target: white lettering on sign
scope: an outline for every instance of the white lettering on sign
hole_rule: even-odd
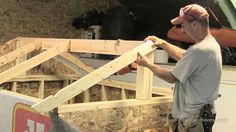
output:
[[[27,119],[27,129],[23,132],[44,132],[44,124],[33,121],[34,120]],[[36,122],[36,126],[35,124]],[[37,131],[34,131],[35,130]]]

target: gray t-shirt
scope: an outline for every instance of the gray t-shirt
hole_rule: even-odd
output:
[[[174,118],[182,119],[187,117],[197,112],[201,109],[203,105],[209,103],[213,103],[217,99],[218,95],[219,88],[221,76],[222,64],[222,60],[220,47],[216,40],[212,37],[208,37],[200,42],[195,44],[188,49],[184,55],[183,58],[178,61],[176,65],[171,71],[171,72],[177,79],[174,90],[173,102],[172,109],[172,114]]]

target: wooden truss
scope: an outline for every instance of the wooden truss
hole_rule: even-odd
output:
[[[92,86],[96,84],[100,84],[103,86],[111,86],[120,87],[123,89],[131,89],[136,91],[136,100],[130,101],[130,105],[135,102],[137,103],[142,100],[153,100],[152,95],[153,92],[160,93],[167,91],[158,87],[157,90],[153,90],[152,81],[153,75],[151,71],[146,68],[142,67],[138,67],[136,84],[128,83],[121,82],[112,80],[106,80],[106,78],[120,70],[122,68],[133,62],[137,59],[137,54],[138,52],[148,57],[150,62],[153,62],[154,57],[153,52],[156,48],[152,46],[152,41],[148,41],[144,43],[136,41],[112,40],[92,40],[70,39],[53,39],[31,38],[17,38],[17,42],[19,48],[14,51],[7,54],[1,57],[0,62],[1,66],[12,61],[17,61],[22,57],[26,55],[33,50],[41,48],[46,51],[39,54],[28,60],[27,59],[13,67],[1,73],[0,74],[0,84],[1,84],[7,81],[13,81],[13,92],[17,84],[15,83],[21,79],[15,77],[38,65],[54,57],[63,63],[70,68],[75,71],[78,67],[82,69],[88,73],[88,74],[80,78],[76,77],[73,77],[73,79],[78,80],[70,84],[59,91],[53,96],[52,95],[37,103],[32,106],[35,109],[40,112],[47,112],[59,106],[70,99],[79,94],[88,90]],[[69,53],[72,52],[97,53],[101,54],[122,55],[101,67],[97,69],[94,69],[86,65],[77,58]],[[43,99],[44,84],[44,80],[41,80],[39,91],[39,97]],[[172,100],[170,96],[164,98],[169,101]],[[40,77],[37,77],[39,81]],[[150,101],[153,103],[156,101]],[[32,78],[27,78],[32,80]],[[102,96],[105,98],[105,95]],[[102,90],[104,91],[104,87]],[[165,94],[169,94],[168,92]]]

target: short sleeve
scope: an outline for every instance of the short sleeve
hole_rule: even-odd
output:
[[[206,58],[206,56],[204,59],[204,55],[200,52],[197,50],[193,50],[195,51],[189,50],[191,51],[186,51],[186,52],[183,58],[177,62],[175,67],[171,70],[171,74],[177,78],[181,83],[185,83],[185,82],[190,76],[194,74],[194,71],[195,73],[201,64],[202,66],[202,64]]]

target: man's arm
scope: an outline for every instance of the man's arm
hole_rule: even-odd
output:
[[[142,54],[138,54],[139,58],[136,61],[137,64],[141,66],[147,67],[148,68],[157,76],[167,82],[172,83],[172,84],[176,82],[177,79],[172,75],[170,71],[166,69],[161,67],[154,64],[152,64],[148,63],[147,59],[146,57],[141,55]]]
[[[187,50],[185,50],[174,45],[166,41],[155,36],[149,36],[144,40],[149,40],[153,41],[154,45],[159,46],[165,50],[171,57],[177,61],[181,59],[186,51]]]
[[[174,45],[169,43],[166,41],[164,41],[166,42],[161,45],[158,45],[165,50],[171,57],[177,61],[181,59],[184,55],[184,53],[187,51]]]
[[[177,79],[171,74],[170,70],[166,69],[154,64],[151,64],[147,66],[155,75],[167,82],[172,84],[176,82]]]

